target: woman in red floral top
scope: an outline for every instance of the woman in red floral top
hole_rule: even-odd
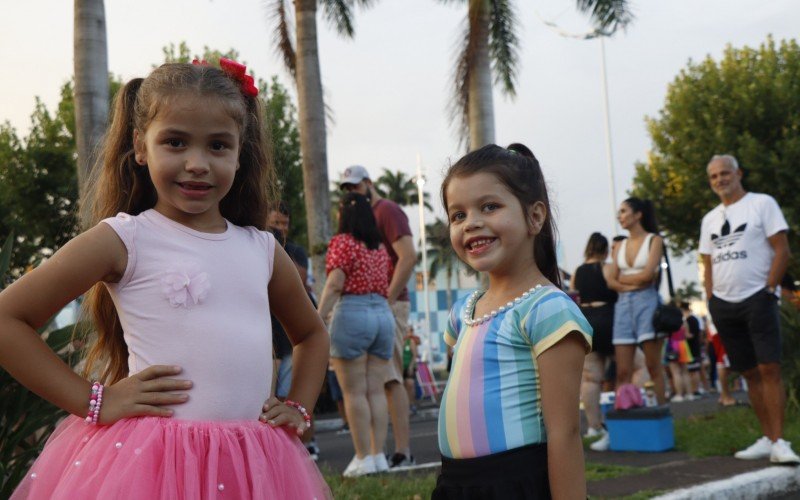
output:
[[[388,411],[384,385],[394,345],[394,319],[386,298],[391,272],[390,256],[381,244],[381,237],[368,199],[363,195],[353,192],[345,195],[340,203],[338,232],[330,241],[326,261],[327,278],[318,308],[323,320],[333,311],[329,327],[331,335],[331,363],[342,388],[345,408],[356,454],[344,472],[345,476],[352,477],[389,470],[383,450],[388,424]]]

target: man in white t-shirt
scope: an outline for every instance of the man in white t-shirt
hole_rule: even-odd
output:
[[[787,236],[788,226],[777,202],[770,195],[746,192],[741,183],[742,173],[735,158],[729,155],[718,155],[713,157],[706,168],[711,189],[719,196],[721,203],[705,215],[702,222],[699,250],[704,264],[704,284],[710,312],[728,356],[732,369],[741,373],[748,381],[748,394],[764,435],[751,446],[735,454],[735,458],[746,459],[770,458],[771,463],[798,464],[800,459],[782,438],[784,417],[785,396],[780,373],[781,346],[777,288],[786,270],[790,255]]]

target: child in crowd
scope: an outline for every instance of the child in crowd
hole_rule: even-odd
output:
[[[591,345],[591,327],[567,294],[562,291],[555,246],[555,230],[542,171],[532,152],[522,144],[511,144],[507,149],[491,144],[466,155],[450,168],[442,184],[442,201],[448,216],[451,244],[459,257],[476,271],[487,274],[490,286],[454,303],[444,336],[446,343],[454,348],[453,368],[443,396],[439,418],[439,444],[442,455],[442,468],[432,499],[483,498],[585,498],[584,459],[579,427],[579,391],[584,358]]]
[[[31,390],[71,414],[57,428],[12,498],[124,498],[129,499],[192,498],[323,498],[331,494],[298,438],[307,428],[327,365],[329,339],[290,258],[264,227],[274,179],[257,91],[242,65],[222,59],[220,69],[204,64],[164,64],[144,79],[133,79],[117,93],[113,117],[84,207],[91,227],[0,294],[0,365]],[[92,320],[97,340],[88,355],[84,377],[77,375],[47,348],[35,331],[64,306],[86,292],[84,305]],[[295,371],[286,402],[269,397],[272,374],[271,310],[283,324],[294,347]]]
[[[410,413],[415,416],[417,412],[416,401],[416,384],[417,368],[418,346],[420,343],[420,338],[414,332],[414,327],[409,325],[408,332],[404,338],[403,349],[403,371],[404,385],[408,395]]]

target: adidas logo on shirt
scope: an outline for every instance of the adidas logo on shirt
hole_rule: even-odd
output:
[[[743,237],[747,224],[742,224],[731,233],[729,220],[725,219],[720,231],[719,235],[712,233],[711,236],[712,243],[716,249],[723,249],[734,245]],[[714,257],[712,262],[715,264],[732,260],[747,259],[747,250],[735,251],[729,251],[718,254]]]
[[[745,223],[736,228],[731,234],[730,229],[730,223],[726,218],[718,236],[712,233],[711,238],[713,245],[718,249],[720,249],[731,246],[738,242],[743,235],[747,225],[747,223]]]

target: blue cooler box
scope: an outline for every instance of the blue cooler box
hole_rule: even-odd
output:
[[[606,415],[606,426],[608,430],[610,439],[610,450],[616,451],[661,452],[674,448],[674,434],[673,419],[668,405],[661,406],[636,408],[627,410],[609,410]]]
[[[612,410],[614,406],[615,396],[615,391],[609,391],[607,392],[602,392],[600,396],[600,407],[602,415],[605,417],[608,411]]]

